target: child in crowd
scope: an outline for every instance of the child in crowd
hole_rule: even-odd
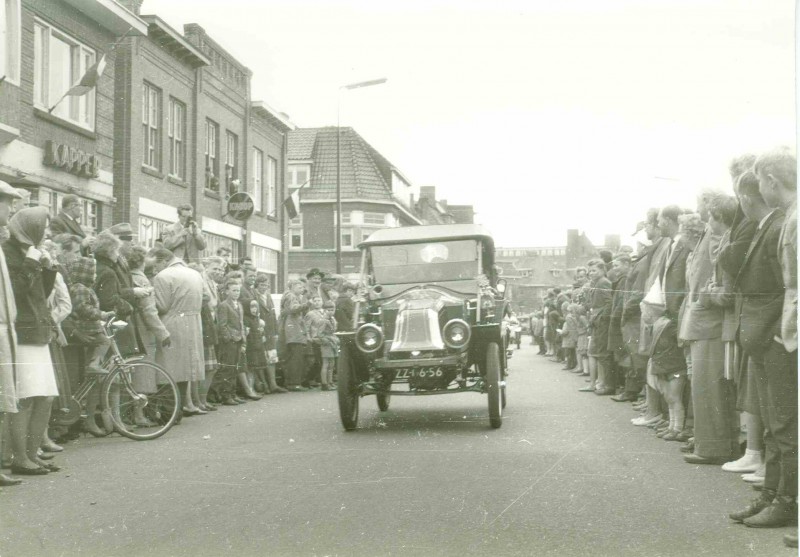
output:
[[[246,341],[247,347],[246,351],[248,366],[248,380],[255,392],[266,393],[268,384],[265,372],[268,364],[267,360],[264,335],[265,327],[265,321],[260,317],[259,302],[254,299],[249,301],[249,307],[244,320],[246,328],[248,332]]]
[[[323,313],[321,318],[314,321],[312,333],[314,342],[319,345],[322,360],[321,377],[322,390],[331,390],[333,382],[333,373],[335,368],[339,347],[339,340],[334,334],[337,326],[334,315],[336,308],[335,303],[329,300],[323,304],[322,309]]]
[[[589,339],[588,335],[589,327],[589,323],[586,310],[584,306],[580,304],[575,304],[575,312],[577,332],[577,341],[576,345],[577,363],[576,373],[580,372],[584,376],[588,375],[588,349]]]
[[[562,346],[565,352],[566,363],[563,369],[573,371],[578,364],[577,359],[578,326],[576,310],[578,305],[567,302],[562,303],[562,312],[565,317],[561,335],[562,339]]]
[[[69,283],[69,291],[72,303],[72,313],[65,319],[64,329],[68,331],[71,337],[70,342],[86,345],[87,371],[91,373],[106,373],[100,366],[103,356],[107,353],[110,343],[103,330],[102,321],[110,317],[113,312],[104,312],[100,310],[99,300],[93,288],[96,278],[96,263],[94,259],[89,257],[80,257],[69,262],[66,267]]]
[[[218,391],[224,405],[232,406],[246,402],[236,396],[236,377],[243,368],[242,363],[246,356],[245,332],[242,309],[239,300],[241,292],[241,283],[235,280],[226,282],[224,288],[225,299],[219,303],[217,310],[218,346],[217,356],[219,365],[219,369],[217,373]]]
[[[314,341],[314,335],[312,331],[319,326],[318,322],[324,319],[324,313],[322,309],[323,301],[320,295],[312,293],[309,298],[310,309],[303,318],[308,341],[307,347],[306,378],[306,382],[309,387],[318,387],[322,382],[321,372],[322,364],[321,345]]]
[[[99,300],[93,288],[96,278],[96,261],[90,257],[79,257],[67,263],[66,268],[72,305],[72,311],[62,324],[62,328],[70,343],[85,346],[87,363],[85,373],[104,374],[108,372],[101,368],[102,359],[109,349],[110,341],[103,329],[102,321],[111,317],[112,312],[104,312],[100,310]],[[105,431],[99,428],[94,417],[100,402],[99,384],[89,394],[86,400],[86,410],[88,418],[84,422],[84,429],[95,436],[103,436],[113,428],[109,416],[103,415]]]

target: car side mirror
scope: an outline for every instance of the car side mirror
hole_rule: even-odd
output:
[[[496,285],[496,289],[501,295],[503,297],[505,296],[507,281],[504,279],[499,279]]]

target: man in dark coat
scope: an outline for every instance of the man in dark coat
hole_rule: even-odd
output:
[[[761,495],[746,508],[730,515],[732,519],[752,527],[778,527],[797,523],[797,350],[788,351],[782,337],[781,324],[785,295],[785,287],[779,249],[785,216],[781,208],[769,207],[762,192],[766,193],[771,205],[780,205],[780,199],[773,195],[770,182],[777,181],[779,187],[796,190],[796,165],[788,156],[774,157],[769,155],[757,160],[754,173],[747,173],[740,179],[739,190],[742,209],[749,218],[759,223],[743,264],[734,283],[734,288],[743,295],[738,335],[743,349],[749,360],[748,373],[752,373],[756,383],[759,405],[765,428],[766,474]]]
[[[80,198],[73,194],[67,194],[62,198],[61,210],[58,215],[51,219],[49,226],[52,235],[55,236],[59,234],[66,233],[77,235],[81,238],[85,238],[86,234],[81,226],[80,221],[82,214],[82,204]]]

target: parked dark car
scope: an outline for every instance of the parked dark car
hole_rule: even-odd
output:
[[[488,231],[479,225],[434,225],[384,229],[375,232],[358,247],[362,250],[361,288],[355,299],[355,331],[340,333],[341,351],[338,369],[338,395],[341,419],[346,431],[357,428],[360,397],[376,394],[379,410],[387,411],[392,396],[412,396],[472,392],[488,395],[489,420],[492,427],[500,428],[505,400],[506,355],[500,326],[508,302],[504,301],[505,281],[498,280],[494,260],[494,243]]]

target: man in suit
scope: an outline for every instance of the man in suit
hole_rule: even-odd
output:
[[[61,210],[58,215],[51,219],[50,224],[50,230],[53,236],[64,233],[73,234],[85,239],[86,234],[81,226],[82,206],[80,198],[73,194],[67,194],[62,198]]]
[[[797,268],[797,219],[796,158],[786,150],[780,149],[764,155],[757,160],[755,170],[759,183],[760,192],[769,206],[782,208],[786,215],[779,240],[779,259],[782,268],[785,291],[782,312],[780,340],[790,357],[790,371],[797,371],[798,338],[797,333],[797,293],[798,289]],[[784,541],[787,546],[798,547],[797,530],[784,536]],[[788,464],[797,466],[797,447],[795,443],[792,454],[787,455]],[[790,439],[797,441],[797,410],[795,406],[793,417],[794,434]],[[794,385],[797,379],[795,374]]]
[[[781,337],[781,321],[785,295],[782,269],[778,256],[778,247],[784,219],[783,210],[769,207],[760,191],[759,179],[754,172],[746,172],[739,181],[739,193],[742,209],[746,216],[759,224],[733,286],[742,296],[738,335],[745,355],[749,358],[748,371],[755,381],[760,411],[765,427],[766,474],[761,495],[743,509],[728,516],[735,521],[754,527],[779,527],[797,522],[797,351],[788,352]],[[765,192],[770,186],[766,183],[769,177],[775,178],[779,174],[764,162],[759,169],[757,161],[757,168],[765,181]]]
[[[707,225],[688,261],[687,284],[688,291],[684,302],[680,324],[679,338],[689,346],[692,364],[691,387],[692,394],[691,401],[694,413],[694,452],[683,457],[685,461],[692,464],[723,464],[738,452],[739,418],[736,409],[735,391],[731,381],[724,379],[724,346],[722,339],[723,307],[702,304],[700,292],[712,277],[714,272],[714,255],[717,251],[721,239]],[[724,194],[707,190],[698,199],[698,212],[702,221],[708,223],[710,207],[728,198]]]

